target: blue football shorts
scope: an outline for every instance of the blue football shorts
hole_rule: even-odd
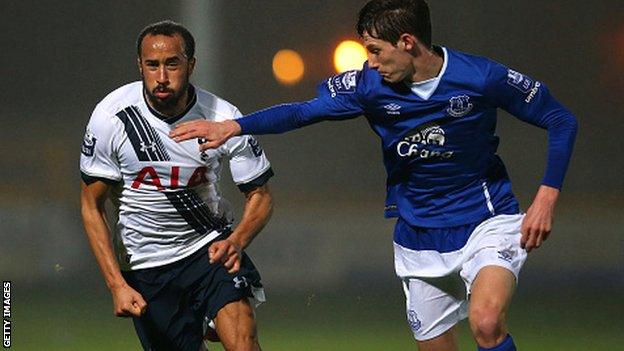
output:
[[[202,344],[206,322],[214,319],[221,308],[229,303],[245,298],[264,297],[259,274],[249,257],[243,252],[240,271],[235,274],[229,274],[220,262],[209,264],[207,245],[181,261],[157,267],[123,272],[124,277],[130,286],[141,294],[147,303],[147,311],[139,318],[133,318],[135,329],[144,350],[158,351],[171,350],[183,350],[198,351]]]

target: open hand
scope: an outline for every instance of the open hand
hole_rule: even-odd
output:
[[[521,241],[521,246],[528,252],[540,247],[550,234],[552,227],[554,216],[554,208],[558,196],[559,190],[554,188],[542,185],[539,189],[534,201],[529,208],[523,221],[521,229],[522,236]]]
[[[200,119],[186,122],[176,125],[175,129],[170,132],[169,136],[177,142],[198,138],[204,139],[206,141],[200,144],[200,150],[203,151],[209,149],[213,149],[218,147],[227,141],[231,137],[239,134],[241,130],[239,124],[232,120],[228,120],[221,122],[217,122]]]

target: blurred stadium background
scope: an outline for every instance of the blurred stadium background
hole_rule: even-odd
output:
[[[79,214],[79,184],[78,157],[84,129],[94,105],[111,90],[138,77],[135,60],[135,37],[146,24],[169,17],[188,26],[196,36],[199,68],[193,81],[234,103],[245,113],[273,104],[312,98],[316,83],[333,73],[332,52],[341,40],[357,39],[354,24],[363,0],[319,1],[109,1],[26,1],[3,2],[0,73],[5,79],[0,97],[0,151],[0,279],[13,281],[13,349],[22,350],[139,350],[130,321],[113,318],[110,298],[84,237]],[[613,350],[624,342],[624,299],[624,163],[622,154],[624,78],[624,2],[617,0],[494,1],[431,0],[435,43],[490,57],[547,83],[556,96],[579,117],[581,127],[572,162],[558,207],[555,230],[547,245],[529,256],[509,320],[521,350]],[[270,301],[259,309],[261,340],[266,350],[415,350],[404,316],[402,291],[393,274],[391,243],[392,222],[383,219],[384,177],[378,143],[363,118],[346,122],[318,125],[282,136],[265,136],[260,138],[277,174],[271,182],[277,203],[273,219],[249,250],[263,274]],[[543,174],[547,133],[523,124],[501,111],[498,130],[502,140],[500,149],[524,208],[528,206]],[[298,51],[306,68],[303,77],[296,85],[282,85],[272,76],[272,56],[283,48]],[[224,174],[223,191],[239,210],[242,197]],[[461,336],[466,349],[473,349],[465,324]]]

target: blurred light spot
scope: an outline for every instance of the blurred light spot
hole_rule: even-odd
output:
[[[64,271],[64,267],[60,264],[56,263],[58,264],[55,264],[54,269],[56,273],[62,273]]]
[[[340,73],[351,70],[361,69],[362,65],[367,58],[367,54],[365,49],[359,42],[348,40],[340,43],[337,47],[334,53],[334,66],[338,73]]]
[[[277,52],[274,56],[272,64],[273,72],[276,79],[279,82],[286,85],[292,85],[297,83],[302,79],[305,69],[303,59],[296,51],[285,49]]]

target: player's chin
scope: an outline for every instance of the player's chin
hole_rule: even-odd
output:
[[[391,84],[397,83],[401,80],[400,79],[396,78],[396,76],[389,74],[382,76],[384,81],[388,83],[393,83]]]

